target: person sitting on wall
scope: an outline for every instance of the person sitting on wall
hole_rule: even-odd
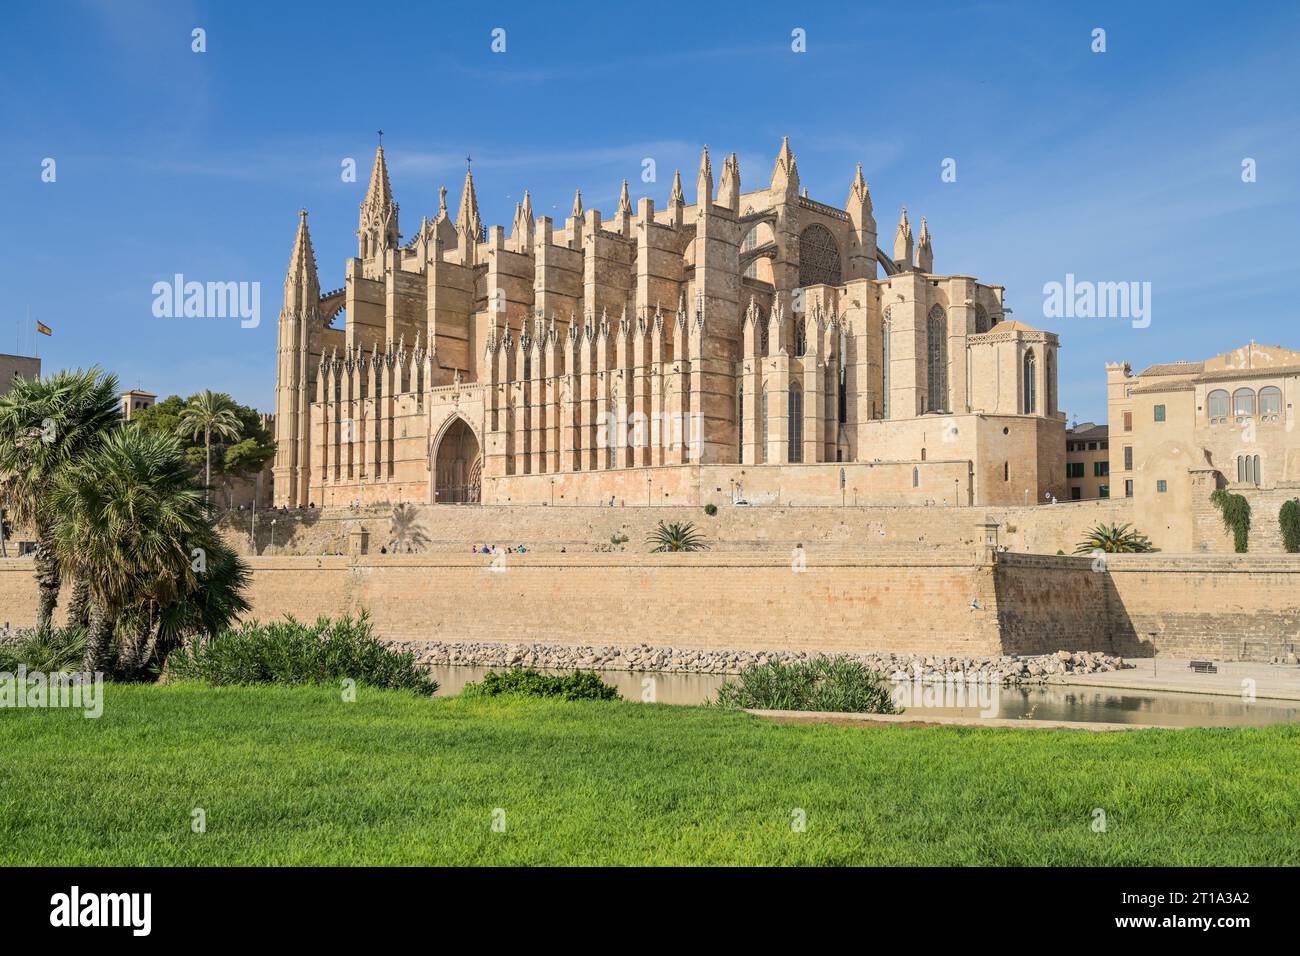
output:
[[[527,548],[522,544],[517,548],[517,553],[524,554],[522,553],[527,553]]]

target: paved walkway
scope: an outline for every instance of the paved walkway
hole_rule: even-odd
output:
[[[1116,671],[1085,675],[1070,674],[1065,681],[1053,682],[1134,690],[1191,692],[1224,696],[1241,697],[1243,693],[1243,680],[1250,679],[1255,681],[1254,693],[1258,699],[1300,700],[1300,665],[1276,665],[1264,663],[1217,662],[1217,674],[1199,674],[1190,670],[1188,659],[1160,658],[1125,658],[1136,667]]]

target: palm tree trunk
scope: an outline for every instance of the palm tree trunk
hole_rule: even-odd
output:
[[[73,582],[71,593],[66,610],[66,627],[83,627],[88,625],[89,599],[89,589],[88,584],[83,578],[76,578]]]
[[[92,673],[98,671],[103,672],[107,670],[110,654],[114,620],[112,615],[99,600],[94,600],[91,605],[86,649],[83,661],[83,671]]]
[[[48,520],[37,523],[37,540],[34,555],[34,571],[38,586],[38,610],[37,623],[39,629],[50,626],[60,590],[60,578],[57,560],[53,546],[51,524]]]
[[[205,425],[205,453],[206,457],[205,470],[205,504],[208,501],[209,491],[211,483],[210,476],[211,461],[210,442],[210,428]]]

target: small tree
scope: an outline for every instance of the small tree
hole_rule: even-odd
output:
[[[1074,554],[1090,554],[1097,550],[1109,553],[1143,553],[1155,551],[1147,536],[1131,528],[1130,523],[1124,525],[1099,523],[1089,531],[1085,539],[1079,542],[1075,550]]]
[[[669,552],[689,552],[707,550],[708,546],[700,535],[694,530],[693,523],[676,523],[666,524],[661,520],[656,529],[647,536],[647,542],[657,545],[652,549],[652,553]]]
[[[1295,553],[1300,552],[1300,499],[1291,499],[1283,504],[1279,513],[1279,520],[1284,550],[1288,553]]]
[[[1236,553],[1246,553],[1248,549],[1248,540],[1251,521],[1251,509],[1249,503],[1244,496],[1219,488],[1211,494],[1211,501],[1220,512],[1226,529],[1232,532],[1234,540],[1234,549]]]

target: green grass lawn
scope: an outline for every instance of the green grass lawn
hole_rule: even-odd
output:
[[[736,712],[624,702],[464,701],[360,689],[354,704],[327,688],[108,686],[103,718],[88,721],[77,711],[0,710],[0,864],[1300,864],[1300,729],[1296,727],[1108,733],[783,725]],[[206,810],[207,832],[191,832],[193,809]],[[1107,833],[1092,831],[1093,808],[1107,814]],[[796,807],[806,812],[806,832],[791,829]],[[495,809],[504,810],[505,832],[492,831]]]

